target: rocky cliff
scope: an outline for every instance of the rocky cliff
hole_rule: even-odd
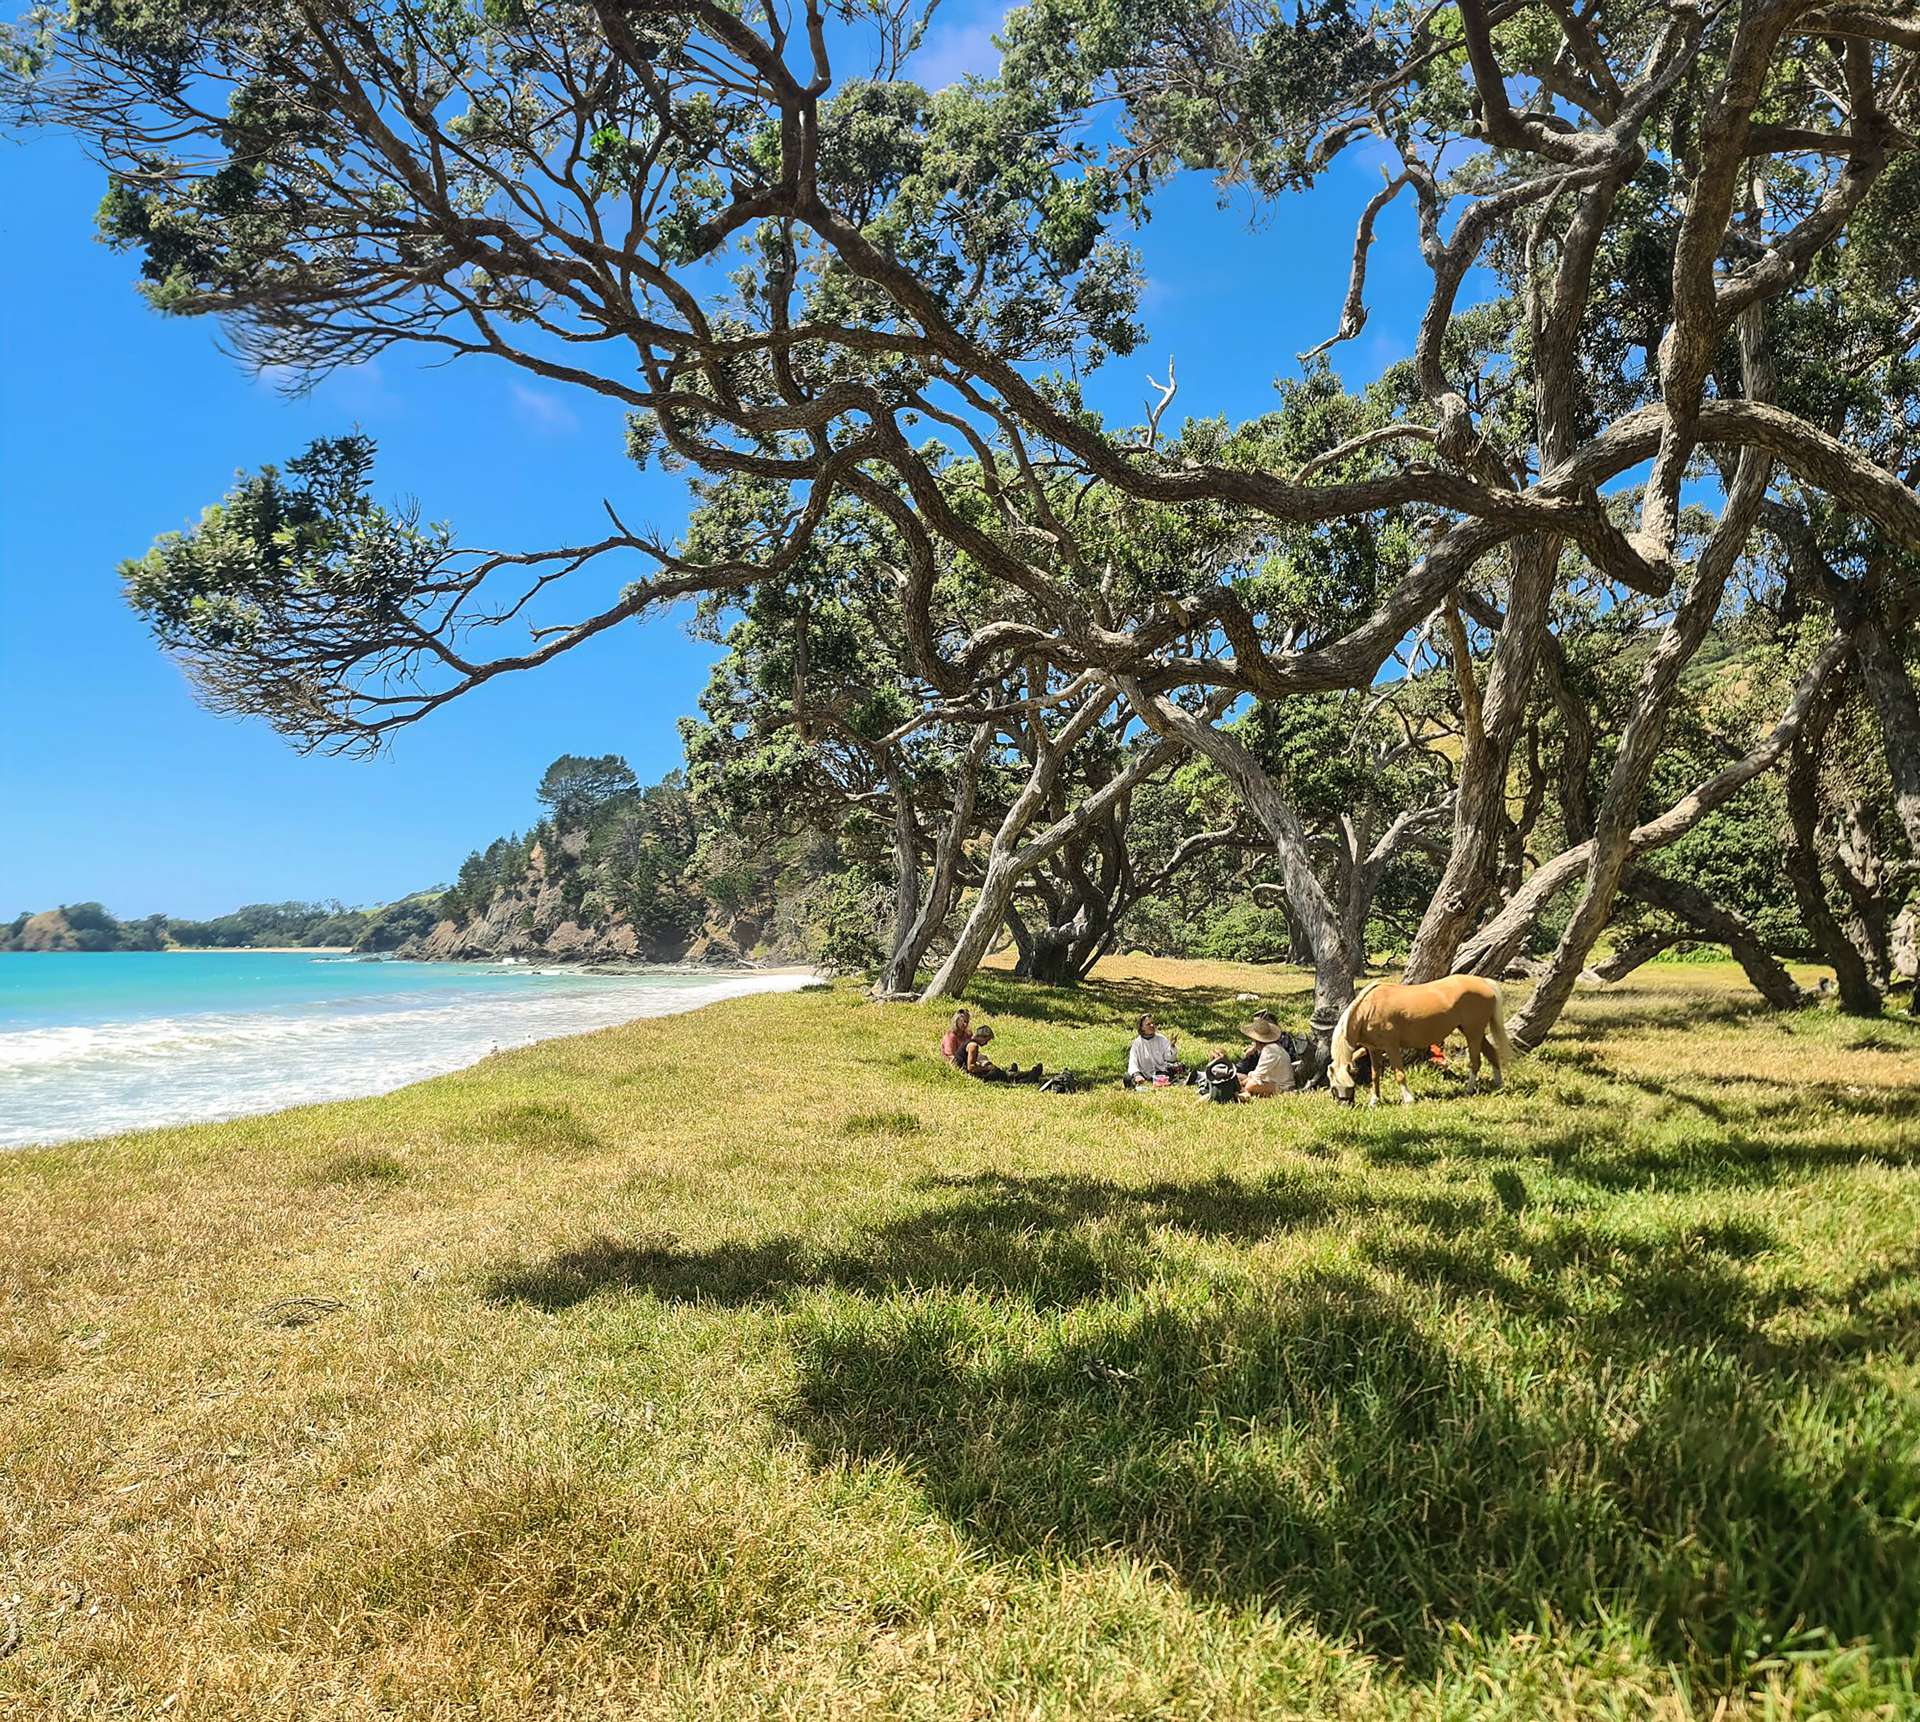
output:
[[[500,887],[474,912],[458,919],[442,919],[428,932],[405,942],[395,954],[419,960],[497,960],[507,957],[553,961],[601,961],[684,962],[731,966],[785,954],[760,950],[764,928],[754,917],[709,917],[692,932],[671,925],[643,930],[617,908],[596,915],[571,885],[582,843],[578,833],[568,833],[552,844],[535,840],[528,853],[524,875],[512,885]]]

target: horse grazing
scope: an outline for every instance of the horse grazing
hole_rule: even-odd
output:
[[[1483,1045],[1489,1050],[1500,1083],[1514,1054],[1505,1030],[1501,994],[1497,983],[1476,975],[1457,973],[1429,983],[1413,985],[1379,982],[1369,985],[1341,1012],[1333,1032],[1327,1080],[1335,1098],[1343,1104],[1352,1104],[1360,1081],[1371,1078],[1372,1094],[1369,1105],[1379,1104],[1381,1060],[1389,1063],[1399,1083],[1403,1105],[1413,1102],[1403,1069],[1405,1050],[1440,1044],[1457,1028],[1467,1040],[1471,1073],[1468,1092],[1476,1092]]]

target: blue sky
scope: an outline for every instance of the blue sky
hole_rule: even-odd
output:
[[[209,715],[120,599],[117,564],[218,497],[236,470],[287,458],[315,436],[359,427],[380,442],[379,490],[417,498],[427,517],[452,520],[464,542],[520,549],[598,534],[606,496],[629,522],[674,531],[685,512],[677,482],[626,464],[618,411],[488,361],[433,368],[401,348],[290,401],[225,355],[211,323],[159,318],[133,292],[138,260],[109,252],[92,237],[103,177],[66,139],[44,134],[0,142],[0,341],[0,914],[96,898],[118,914],[209,915],[249,901],[334,897],[365,904],[450,878],[469,849],[533,819],[532,785],[555,754],[620,752],[648,779],[679,763],[675,718],[692,710],[711,656],[673,613],[611,632],[534,674],[499,679],[406,731],[374,761],[298,755],[264,726]],[[1330,334],[1339,316],[1355,215],[1380,178],[1357,158],[1316,194],[1251,222],[1244,199],[1220,211],[1212,184],[1194,177],[1170,189],[1138,241],[1148,269],[1147,348],[1109,366],[1089,391],[1096,405],[1131,419],[1172,353],[1181,385],[1173,416],[1264,411],[1274,377],[1298,373],[1293,354]],[[1367,331],[1335,357],[1354,383],[1408,352],[1426,278],[1395,279],[1410,214],[1398,206],[1382,220]],[[927,83],[990,67],[1000,8],[958,5],[941,15],[918,56]]]

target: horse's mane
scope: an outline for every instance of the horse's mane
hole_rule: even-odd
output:
[[[1340,1013],[1333,1028],[1330,1046],[1329,1069],[1339,1069],[1344,1072],[1351,1066],[1352,1046],[1347,1034],[1349,1019],[1354,1009],[1374,990],[1383,983],[1377,980],[1363,988]]]

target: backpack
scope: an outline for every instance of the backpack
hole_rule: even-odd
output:
[[[1239,1086],[1236,1068],[1230,1060],[1216,1059],[1207,1065],[1201,1076],[1208,1100],[1221,1103],[1234,1103],[1239,1099]]]

